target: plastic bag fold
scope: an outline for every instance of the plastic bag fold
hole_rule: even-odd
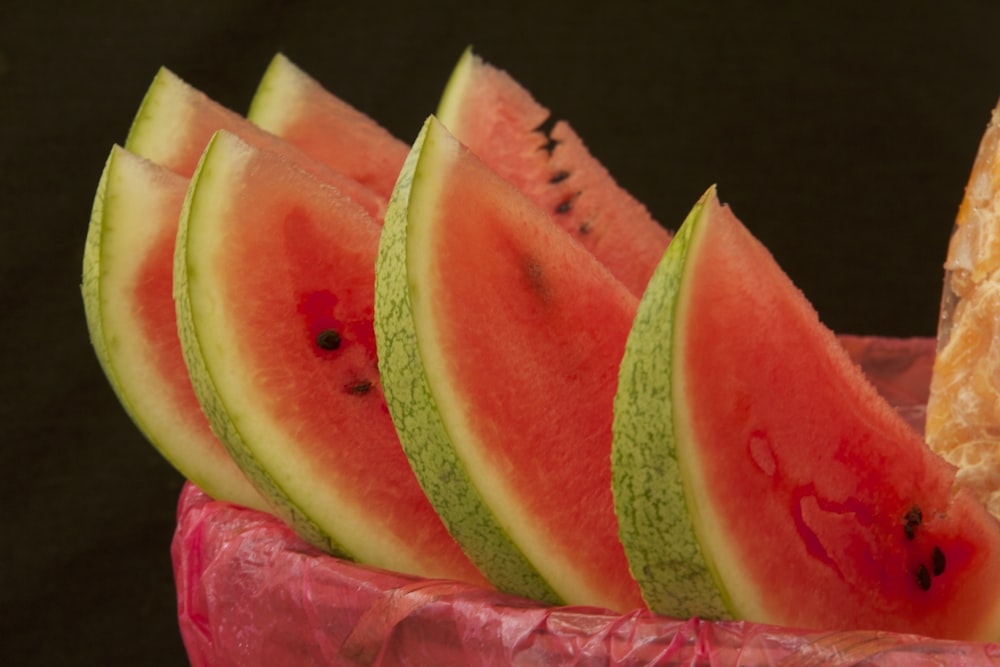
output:
[[[290,667],[356,665],[470,666],[483,665],[567,665],[625,667],[661,665],[801,665],[1000,665],[1000,645],[957,642],[883,632],[798,630],[751,623],[665,618],[641,609],[622,615],[596,608],[551,606],[457,582],[420,579],[352,563],[326,555],[303,542],[282,521],[263,513],[213,500],[190,483],[181,494],[172,549],[180,631],[193,667]],[[920,429],[934,351],[934,340],[842,337],[845,346],[883,394],[915,428]]]

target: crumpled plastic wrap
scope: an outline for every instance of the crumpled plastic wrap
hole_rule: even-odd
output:
[[[641,610],[622,615],[596,608],[554,607],[456,582],[422,579],[362,566],[326,555],[303,542],[279,520],[262,513],[211,499],[190,483],[182,491],[172,552],[177,587],[180,630],[193,667],[304,667],[314,665],[411,665],[415,666],[536,665],[599,665],[636,667],[650,665],[957,665],[1000,664],[1000,645],[964,643],[873,631],[807,631],[741,622],[711,622],[698,619],[670,619]],[[934,346],[930,339],[887,340],[845,337],[845,346],[902,414],[925,400]]]

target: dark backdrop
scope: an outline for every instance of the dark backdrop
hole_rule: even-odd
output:
[[[266,2],[4,2],[0,6],[0,318],[0,432],[3,521],[0,531],[0,662],[13,665],[97,664],[178,665],[185,661],[177,630],[168,548],[180,479],[142,439],[118,405],[99,370],[87,339],[79,290],[80,260],[94,189],[111,143],[123,141],[133,115],[158,66],[165,65],[216,99],[243,113],[268,60],[279,49],[339,95],[409,141],[434,106],[451,68],[466,44],[511,73],[579,131],[599,159],[666,224],[675,225],[709,184],[718,182],[721,196],[772,251],[835,331],[895,336],[933,335],[946,242],[983,127],[1000,93],[1000,4],[996,0],[780,3],[667,1],[557,4]]]

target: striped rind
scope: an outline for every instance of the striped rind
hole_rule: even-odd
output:
[[[379,366],[387,403],[402,445],[422,487],[449,531],[484,575],[500,590],[538,600],[556,603],[562,602],[498,523],[478,492],[457,453],[428,382],[411,305],[411,295],[423,287],[410,278],[407,250],[412,234],[419,234],[434,221],[416,219],[410,204],[415,188],[433,190],[442,187],[439,170],[427,167],[440,148],[434,140],[435,129],[442,126],[432,117],[425,122],[403,166],[387,210],[376,264],[375,331],[379,355]]]
[[[645,600],[653,611],[675,617],[727,618],[729,614],[725,600],[698,541],[675,442],[674,425],[677,349],[678,298],[689,258],[696,250],[699,225],[714,189],[709,191],[694,207],[675,236],[654,273],[639,306],[622,361],[616,398],[612,455],[612,483],[621,539],[633,574],[641,588]]]

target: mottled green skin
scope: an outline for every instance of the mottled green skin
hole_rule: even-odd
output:
[[[376,263],[375,326],[380,373],[389,410],[406,454],[422,487],[447,528],[487,579],[500,590],[534,599],[558,604],[562,602],[499,525],[474,486],[459,457],[438,411],[436,400],[428,383],[417,342],[419,323],[415,322],[411,310],[411,294],[421,288],[409,278],[407,260],[407,234],[418,234],[435,223],[412,214],[409,205],[414,190],[424,188],[431,192],[444,186],[438,173],[424,167],[422,160],[434,151],[443,149],[439,137],[443,127],[433,117],[425,123],[402,169],[386,214]]]
[[[705,210],[705,197],[697,203],[677,233],[656,270],[639,305],[622,361],[615,403],[614,436],[612,454],[612,482],[620,535],[633,573],[651,610],[675,617],[728,618],[727,607],[699,545],[676,451],[673,418],[673,361],[677,300],[690,250]]]
[[[113,149],[106,162],[100,178],[93,206],[84,249],[81,289],[90,339],[98,360],[110,383],[121,400],[126,411],[133,420],[138,422],[127,399],[120,390],[120,383],[111,360],[110,346],[101,315],[101,279],[102,267],[101,246],[105,214],[105,204],[110,174],[115,154]]]
[[[230,455],[254,485],[271,503],[276,514],[285,520],[300,537],[328,553],[349,558],[354,558],[329,532],[322,529],[297,505],[291,501],[289,493],[281,487],[256,458],[241,431],[239,414],[230,410],[222,400],[210,370],[206,355],[208,346],[226,344],[226,341],[211,341],[200,339],[197,326],[198,314],[192,300],[192,293],[197,292],[200,276],[189,256],[193,249],[188,242],[191,221],[198,218],[199,192],[207,192],[206,197],[219,187],[210,185],[214,176],[212,166],[213,147],[218,140],[215,136],[208,146],[196,170],[180,217],[174,263],[174,298],[177,310],[177,322],[182,351],[197,398],[217,437],[222,441]]]

